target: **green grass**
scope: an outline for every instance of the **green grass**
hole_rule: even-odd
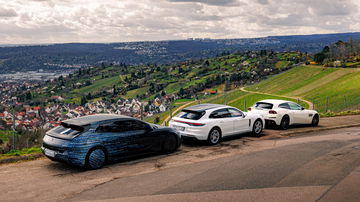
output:
[[[172,83],[166,86],[167,87],[163,90],[168,94],[169,94],[179,91],[181,87],[186,83],[184,82],[175,82],[177,83]]]
[[[278,61],[275,65],[276,68],[280,69],[285,67],[289,65],[290,62],[288,61]]]
[[[178,99],[175,101],[176,103],[189,102],[196,100],[194,99],[189,99],[183,98],[185,99]]]
[[[41,153],[41,148],[37,147],[32,147],[30,148],[26,148],[18,150],[12,150],[4,154],[0,154],[0,159],[8,158],[11,157],[22,156],[26,155],[33,154]]]
[[[135,98],[137,94],[138,95],[145,94],[149,89],[151,87],[142,87],[144,88],[140,88],[128,91],[124,97],[127,98]]]
[[[101,89],[110,88],[114,85],[118,84],[121,80],[121,77],[119,76],[115,76],[113,77],[107,78],[94,81],[91,85],[87,86],[77,89],[73,90],[72,92],[76,94],[80,94],[85,95],[89,93],[92,93],[101,90]]]
[[[287,100],[292,101],[297,103],[297,100],[295,99],[291,99],[279,96],[273,96],[261,94],[256,94],[248,93],[240,99],[235,101],[236,102],[230,102],[229,105],[237,108],[241,110],[247,111],[247,108],[253,105],[258,101],[266,99],[276,99]],[[307,103],[300,101],[299,104],[304,107],[307,108],[309,107]],[[246,103],[246,107],[245,105]]]
[[[0,139],[3,143],[8,141],[10,136],[13,134],[12,131],[8,131],[6,130],[4,131],[0,131]]]
[[[259,83],[245,88],[252,91],[269,93],[278,95],[302,97],[315,103],[315,108],[321,112],[326,112],[326,99],[328,99],[327,109],[333,111],[347,110],[347,109],[360,104],[360,72],[358,69],[342,68],[327,68],[316,66],[299,66],[281,74],[270,77],[270,78]]]

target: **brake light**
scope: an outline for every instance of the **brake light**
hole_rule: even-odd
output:
[[[278,113],[274,110],[269,110],[269,114],[276,114]]]
[[[173,121],[183,123],[190,125],[191,126],[203,126],[206,124],[198,123],[189,122],[185,121],[175,120]]]
[[[250,107],[249,106],[248,111],[251,111],[252,108]]]

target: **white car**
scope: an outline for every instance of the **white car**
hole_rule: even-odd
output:
[[[266,100],[258,101],[252,107],[248,108],[248,113],[263,115],[267,125],[273,125],[280,126],[280,128],[284,130],[288,129],[289,125],[302,124],[310,124],[313,126],[317,126],[319,122],[319,115],[317,111],[313,110],[309,110],[305,109],[296,103],[290,101],[271,99]]]
[[[236,108],[224,105],[214,104],[198,104],[200,105],[191,106],[184,109],[181,112],[171,119],[169,126],[178,130],[181,136],[185,139],[207,140],[211,144],[216,144],[220,142],[223,136],[224,137],[241,133],[252,132],[259,137],[265,125],[265,120],[260,115],[254,114],[249,114],[241,111]]]

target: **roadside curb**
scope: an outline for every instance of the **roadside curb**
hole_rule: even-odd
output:
[[[279,134],[282,136],[288,136],[296,134],[308,133],[313,132],[329,130],[345,128],[351,127],[355,127],[360,126],[360,123],[355,123],[357,124],[352,124],[342,125],[330,127],[318,128],[314,128],[306,130],[299,131],[295,131],[283,132]]]
[[[0,159],[0,165],[3,164],[12,163],[20,161],[33,160],[43,157],[45,156],[41,153],[36,153],[38,154],[32,154],[21,156],[12,157],[8,158]]]

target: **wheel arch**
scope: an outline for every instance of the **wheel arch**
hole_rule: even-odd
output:
[[[95,145],[93,146],[89,149],[88,150],[86,156],[87,159],[90,153],[90,151],[97,149],[102,149],[104,151],[105,155],[105,160],[107,161],[109,157],[109,153],[106,147],[102,145]]]
[[[222,131],[220,126],[214,125],[216,126],[211,127],[211,128],[208,133],[210,133],[210,131],[212,131],[214,129],[218,129],[220,132],[221,137],[222,135]]]

